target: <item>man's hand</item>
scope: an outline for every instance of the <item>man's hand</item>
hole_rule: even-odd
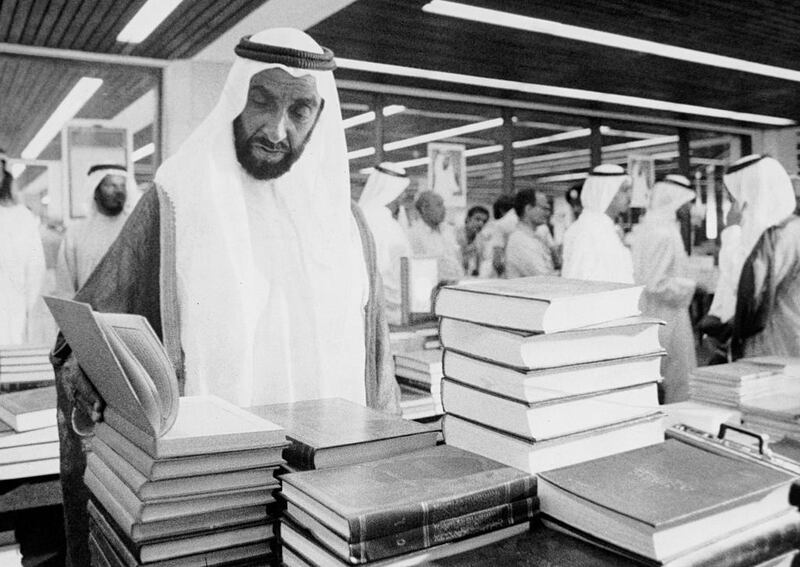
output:
[[[102,421],[105,404],[78,364],[74,356],[70,356],[62,368],[61,375],[65,383],[65,391],[69,400],[78,415],[73,421],[80,419],[82,425],[88,425]]]

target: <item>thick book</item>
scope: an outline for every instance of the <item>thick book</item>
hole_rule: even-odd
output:
[[[444,318],[440,322],[440,333],[443,346],[450,350],[523,371],[553,368],[591,362],[616,360],[620,358],[661,352],[658,333],[662,322],[656,319],[641,317],[629,317],[583,328],[553,333],[527,332],[475,324],[470,322]]]
[[[573,364],[550,369],[525,371],[492,363],[446,349],[444,356],[444,369],[447,376],[461,383],[499,395],[530,402],[538,402],[643,384],[660,380],[662,352],[628,357],[607,361]]]
[[[220,473],[244,469],[276,466],[283,463],[282,454],[285,443],[260,449],[250,449],[157,459],[151,456],[105,422],[96,424],[93,439],[99,439],[150,480],[154,481]],[[0,437],[0,446],[6,440]]]
[[[284,445],[286,441],[283,428],[215,396],[187,396],[179,398],[179,409],[176,413],[176,419],[170,429],[156,438],[127,420],[114,406],[108,406],[103,414],[105,422],[154,459],[163,459],[196,455],[219,453],[249,449],[260,449]]]
[[[41,443],[12,447],[0,448],[0,465],[4,465],[21,462],[55,458],[59,457],[59,444],[57,440],[51,442]]]
[[[412,351],[400,352],[394,354],[395,367],[415,370],[425,374],[432,378],[442,377],[442,350],[437,348],[435,349],[421,349]]]
[[[125,510],[135,523],[141,523],[170,519],[250,506],[270,504],[275,501],[273,493],[279,486],[277,480],[263,487],[255,488],[229,490],[212,494],[147,501],[139,499],[112,470],[99,459],[87,458],[87,465],[84,475],[85,484],[106,509],[114,508],[114,501]]]
[[[35,429],[22,432],[16,432],[11,429],[8,433],[4,432],[0,433],[0,449],[58,441],[58,431],[57,426],[53,426]]]
[[[514,329],[548,333],[578,328],[632,316],[640,314],[638,306],[643,287],[616,283],[569,279],[553,276],[535,276],[507,280],[499,279],[471,281],[441,288],[436,299],[435,312],[437,316]]]
[[[510,397],[506,397],[446,378],[443,381],[442,401],[446,412],[513,434],[538,440],[544,440],[615,423],[651,414],[658,409],[657,383],[653,382],[628,387],[548,400],[539,402],[532,402]]]
[[[431,419],[441,416],[444,412],[441,402],[441,395],[438,391],[435,396],[428,387],[422,388],[399,381],[398,380],[401,396],[400,404],[403,418],[409,420]]]
[[[0,465],[0,481],[16,479],[30,478],[43,476],[56,475],[60,473],[60,459],[57,457],[44,459],[23,461]]]
[[[450,414],[445,415],[443,422],[444,439],[447,444],[487,457],[532,474],[664,442],[663,416],[657,412],[645,416],[542,441],[536,441],[531,438],[513,435],[503,431]]]
[[[570,466],[539,473],[539,491],[542,512],[571,527],[648,558],[665,562],[735,531],[754,526],[790,509],[789,494],[795,476],[764,465],[714,453],[669,438],[663,443]]]
[[[283,427],[291,444],[284,450],[283,457],[293,467],[304,470],[334,467],[375,460],[436,445],[437,433],[420,424],[339,398],[326,398],[247,408],[250,412]]]
[[[4,394],[0,395],[0,420],[11,426],[17,433],[56,425],[56,394],[55,385],[43,388],[39,388]]]
[[[393,534],[359,542],[351,543],[335,533],[302,509],[290,502],[287,505],[286,515],[289,520],[309,531],[318,540],[344,560],[354,564],[370,563],[374,561],[405,554],[511,526],[529,522],[538,511],[538,500],[535,496],[462,515],[442,519],[432,524],[401,530]]]
[[[777,567],[783,565],[790,567],[800,538],[800,513],[796,510],[787,510],[774,517],[744,529],[731,532],[665,562],[638,555],[595,536],[575,529],[559,521],[542,515],[543,524],[552,529],[618,554],[622,558],[628,558],[645,567],[692,567],[696,566],[711,567]],[[788,557],[789,561],[782,563]]]
[[[92,438],[92,453],[87,459],[99,458],[115,473],[138,498],[144,501],[209,494],[226,490],[264,487],[272,483],[276,467],[264,467],[213,474],[194,476],[188,479],[182,478],[159,480],[150,480],[98,438]]]
[[[123,554],[128,553],[138,562],[147,564],[158,561],[246,544],[265,541],[275,536],[272,523],[260,522],[220,529],[209,530],[204,533],[175,538],[166,538],[149,542],[135,543],[125,538],[105,512],[90,500],[87,507],[91,522],[115,548]]]
[[[441,544],[397,557],[384,559],[368,563],[372,567],[409,567],[419,565],[429,565],[436,561],[497,542],[529,531],[529,523],[525,522],[456,541]],[[284,563],[289,567],[293,565],[310,565],[316,567],[342,567],[353,564],[345,561],[316,540],[312,534],[296,524],[285,522],[281,524],[281,537],[283,549],[289,549],[290,560],[297,558],[302,563]]]
[[[121,548],[118,542],[111,542],[96,526],[90,526],[89,537],[89,547],[93,563],[103,567],[182,567],[205,567],[224,566],[228,567],[249,565],[254,566],[272,565],[275,559],[272,540],[264,541],[192,554],[143,564],[137,561],[133,555]]]
[[[295,473],[283,476],[282,495],[350,542],[359,542],[395,533],[400,529],[409,529],[536,495],[536,480],[531,475],[478,455],[451,446],[441,445],[376,461],[343,467]]]

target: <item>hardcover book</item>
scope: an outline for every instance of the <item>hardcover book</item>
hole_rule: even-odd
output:
[[[16,392],[0,394],[0,420],[11,426],[16,432],[23,432],[36,429],[56,426],[56,394],[55,385],[43,388],[38,388]]]
[[[283,427],[291,444],[283,452],[284,459],[295,468],[303,470],[333,467],[374,460],[435,445],[437,433],[422,425],[339,398],[329,398],[247,408],[253,413]]]
[[[436,298],[435,312],[437,316],[514,329],[548,333],[573,329],[640,314],[638,304],[643,287],[615,283],[568,279],[555,276],[535,276],[503,280],[479,280],[443,287]]]
[[[569,526],[642,556],[664,562],[736,531],[757,525],[790,509],[789,494],[795,476],[761,464],[714,453],[671,439],[659,444],[541,473],[539,491],[542,512]]]
[[[446,349],[444,356],[445,373],[449,377],[461,383],[502,396],[532,402],[538,402],[643,384],[660,380],[662,352],[607,361],[576,364],[549,369],[524,371],[487,362]]]
[[[392,534],[401,529],[409,529],[536,495],[536,480],[531,475],[486,458],[445,444],[380,460],[343,467],[283,475],[282,495],[349,542],[358,542]]]
[[[621,358],[662,352],[658,334],[661,321],[643,317],[630,317],[577,329],[548,334],[510,330],[446,318],[440,320],[440,331],[442,344],[446,349],[523,371],[554,368],[583,363],[615,360]]]
[[[549,439],[652,414],[658,410],[657,384],[653,382],[622,388],[538,402],[529,402],[515,398],[505,397],[445,378],[443,382],[443,404],[446,412],[516,435],[537,440]]]
[[[432,378],[442,377],[442,349],[436,349],[422,349],[411,351],[401,352],[394,354],[394,359],[396,368],[403,368],[415,370]]]

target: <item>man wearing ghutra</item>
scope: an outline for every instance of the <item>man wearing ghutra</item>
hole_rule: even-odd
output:
[[[604,164],[596,167],[591,171],[583,186],[580,197],[583,208],[580,217],[565,231],[563,257],[562,276],[568,278],[627,283],[633,283],[633,269],[630,251],[624,246],[613,221],[630,207],[631,180],[622,167],[611,164]]]
[[[784,168],[774,158],[758,155],[752,155],[742,158],[729,167],[724,177],[725,185],[741,211],[740,251],[743,262],[738,285],[731,348],[734,360],[743,356],[773,355],[800,357],[800,218],[794,215],[795,201],[791,180]]]
[[[87,185],[89,192],[93,197],[90,214],[87,218],[69,227],[60,246],[56,266],[56,281],[58,292],[71,298],[85,283],[94,269],[103,257],[122,229],[128,217],[128,192],[129,178],[125,166],[109,164],[98,164],[89,169],[87,177]]]
[[[158,169],[155,189],[145,194],[112,248],[76,297],[100,311],[122,311],[145,315],[159,334],[177,371],[182,395],[215,394],[241,406],[338,396],[390,412],[399,412],[399,391],[394,377],[373,242],[357,207],[351,207],[346,147],[335,83],[333,54],[298,29],[273,29],[243,39],[216,107],[183,146]],[[99,420],[102,404],[69,353],[69,345],[60,337],[52,356],[57,372],[62,468],[67,537],[72,565],[88,565],[86,502],[88,494],[81,480],[86,461],[69,416],[79,407],[92,419]]]

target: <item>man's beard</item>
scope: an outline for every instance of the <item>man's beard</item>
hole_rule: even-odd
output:
[[[99,211],[103,214],[110,217],[118,216],[123,211],[126,200],[126,195],[115,194],[110,196],[102,194],[98,188],[95,193],[95,201]]]
[[[263,134],[258,131],[247,139],[241,120],[241,116],[237,116],[233,123],[234,137],[234,143],[237,159],[244,169],[254,178],[258,180],[270,180],[283,176],[301,156],[314,130],[316,121],[300,145],[296,148],[292,147],[288,140],[282,140],[277,143],[273,143]],[[283,158],[275,163],[255,157],[252,147],[257,144],[271,150],[285,151]]]

